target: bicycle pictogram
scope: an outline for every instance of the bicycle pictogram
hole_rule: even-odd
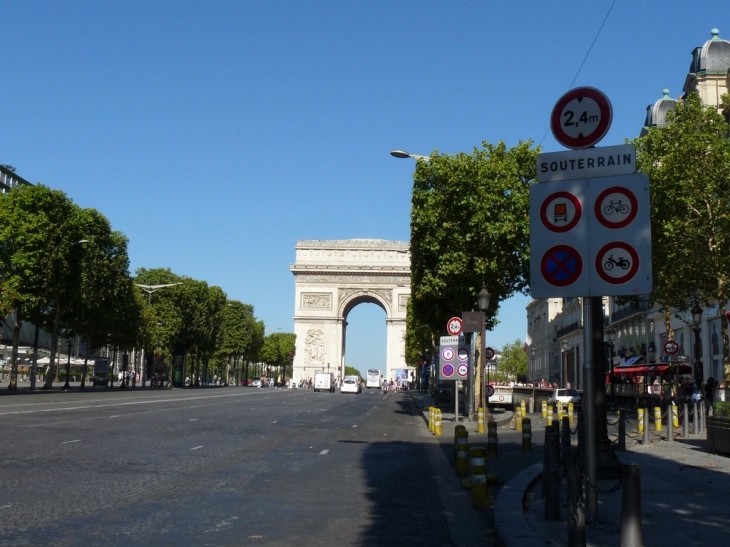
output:
[[[614,213],[621,214],[628,214],[630,210],[629,205],[623,203],[621,199],[616,201],[612,200],[605,206],[603,211],[605,215],[610,215]]]
[[[624,257],[619,257],[618,261],[613,258],[613,253],[605,260],[604,267],[606,271],[613,269],[614,265],[624,270],[628,269],[631,265],[630,261]]]

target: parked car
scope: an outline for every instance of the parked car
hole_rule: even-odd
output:
[[[548,404],[554,404],[558,401],[565,405],[572,403],[576,405],[581,403],[581,398],[580,394],[577,390],[569,388],[560,388],[556,389],[548,400]]]
[[[342,383],[340,387],[340,393],[354,393],[358,394],[361,393],[361,385],[357,376],[345,376]]]
[[[261,380],[259,379],[255,379],[249,384],[253,387],[257,388],[261,387]]]

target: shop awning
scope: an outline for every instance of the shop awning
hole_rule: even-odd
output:
[[[660,365],[650,365],[628,366],[620,366],[614,368],[614,374],[618,376],[654,376],[667,374],[670,368],[669,365],[662,364]],[[691,374],[691,366],[684,364],[679,364],[677,374]]]

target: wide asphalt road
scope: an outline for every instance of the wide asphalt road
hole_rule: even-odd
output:
[[[384,395],[378,391],[348,394],[231,387],[192,390],[47,393],[0,397],[0,545],[134,545],[389,546],[393,545],[448,546],[456,544],[447,522],[440,476],[449,475],[450,469],[434,469],[434,444],[408,393]]]

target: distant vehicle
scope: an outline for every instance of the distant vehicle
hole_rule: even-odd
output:
[[[581,397],[578,391],[574,389],[566,388],[559,388],[554,391],[552,395],[548,400],[548,404],[555,404],[556,402],[560,402],[567,405],[568,403],[579,404],[581,403]]]
[[[341,386],[340,387],[340,393],[353,393],[360,394],[362,389],[360,381],[358,376],[345,376]]]
[[[250,385],[257,388],[261,387],[261,380],[259,379],[253,379],[255,380],[251,381],[249,385]]]
[[[382,385],[383,376],[382,372],[378,369],[368,369],[366,377],[366,389],[374,388],[379,389]]]
[[[453,391],[452,382],[445,382],[437,379],[432,389],[432,397],[434,398],[437,405],[441,402],[446,403],[451,403],[453,400]]]
[[[510,386],[503,386],[493,385],[492,387],[494,391],[488,400],[488,406],[509,409],[513,407],[513,388]]]
[[[325,391],[329,391],[333,393],[335,392],[335,385],[334,374],[330,373],[320,372],[315,373],[314,386],[314,392]]]

